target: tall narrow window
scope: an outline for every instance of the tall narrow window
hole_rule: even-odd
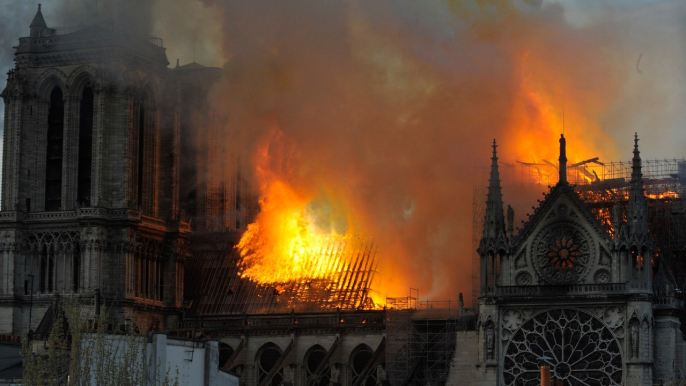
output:
[[[78,292],[80,285],[80,272],[81,260],[80,245],[77,244],[74,248],[73,253],[72,280],[73,278],[72,286],[73,292]]]
[[[91,177],[92,155],[93,114],[94,97],[92,88],[86,87],[83,92],[80,107],[79,142],[78,175],[77,202],[83,206],[90,206],[91,200]]]
[[[60,87],[55,87],[52,92],[50,98],[50,104],[48,116],[47,148],[46,161],[45,210],[59,210],[61,205],[62,169],[63,147],[64,107],[63,95]]]
[[[47,291],[50,293],[54,292],[54,288],[55,282],[54,284],[55,274],[55,254],[53,249],[48,250],[48,276]]]
[[[142,210],[143,189],[144,173],[144,169],[145,139],[145,102],[143,102],[140,107],[139,122],[138,155],[138,189],[137,193],[138,205]],[[145,97],[142,99],[145,100]]]
[[[47,253],[47,246],[43,246],[40,251],[40,259],[39,266],[40,264],[39,287],[39,293],[45,293],[46,289],[47,267],[47,262],[48,258]]]

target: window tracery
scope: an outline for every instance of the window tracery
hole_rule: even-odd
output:
[[[256,367],[257,367],[257,384],[261,384],[265,379],[272,369],[277,363],[281,355],[281,351],[275,344],[268,344],[260,350],[258,355]],[[269,382],[269,385],[276,386],[280,385],[283,381],[283,369],[279,369]]]
[[[542,312],[527,320],[511,336],[505,350],[503,362],[503,376],[506,385],[540,385],[540,358],[544,357],[553,358],[542,362],[549,364],[553,376],[570,384],[622,385],[622,359],[619,342],[608,326],[599,319],[584,311],[569,309],[557,309]]]
[[[367,345],[360,345],[353,353],[351,356],[350,363],[352,383],[350,384],[355,384],[361,376],[366,366],[372,359],[374,352]],[[375,386],[377,382],[376,381],[375,372],[372,372],[368,377],[358,384],[364,386]]]
[[[310,378],[314,375],[317,369],[326,356],[326,350],[318,345],[313,347],[312,347],[306,356],[305,363],[306,378],[309,384]],[[330,369],[328,365],[324,365],[326,366],[320,373],[320,374],[311,384],[319,386],[328,386],[330,382]]]

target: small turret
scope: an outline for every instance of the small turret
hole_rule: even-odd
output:
[[[38,5],[38,10],[30,26],[30,37],[37,37],[44,36],[48,28],[44,18],[41,11],[41,4]]]

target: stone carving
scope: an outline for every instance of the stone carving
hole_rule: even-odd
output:
[[[622,325],[624,321],[624,314],[622,308],[615,306],[613,306],[608,308],[604,311],[602,315],[603,321],[607,324],[609,328],[613,329]]]
[[[639,333],[638,328],[636,324],[633,324],[630,328],[630,337],[631,353],[631,357],[636,359],[639,358],[638,352],[639,342]]]
[[[514,330],[519,327],[523,319],[520,311],[515,309],[511,309],[506,311],[503,315],[503,327],[510,330]]]
[[[594,282],[599,284],[603,284],[608,283],[611,281],[611,276],[610,272],[606,269],[600,269],[595,272],[594,277]]]
[[[528,272],[522,271],[524,272],[519,272],[515,277],[515,281],[516,285],[521,285],[519,286],[527,285],[531,285],[533,280],[531,274]]]
[[[547,361],[551,368],[552,375],[568,384],[587,384],[622,385],[622,360],[619,342],[608,327],[599,319],[585,311],[570,309],[555,309],[539,313],[523,323],[521,327],[512,335],[505,349],[503,363],[503,379],[505,385],[540,385],[540,372],[536,358],[545,357],[553,358]]]
[[[494,334],[494,330],[492,326],[488,326],[486,329],[486,341],[487,355],[487,359],[494,359],[494,349],[495,343]]]
[[[591,242],[583,230],[577,225],[570,223],[560,223],[546,229],[538,236],[532,258],[534,266],[543,280],[551,284],[568,284],[577,283],[585,277],[593,263]]]

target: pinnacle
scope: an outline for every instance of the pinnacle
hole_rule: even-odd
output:
[[[38,10],[30,26],[30,28],[38,27],[41,28],[47,28],[47,25],[41,11],[41,4],[38,5]]]

